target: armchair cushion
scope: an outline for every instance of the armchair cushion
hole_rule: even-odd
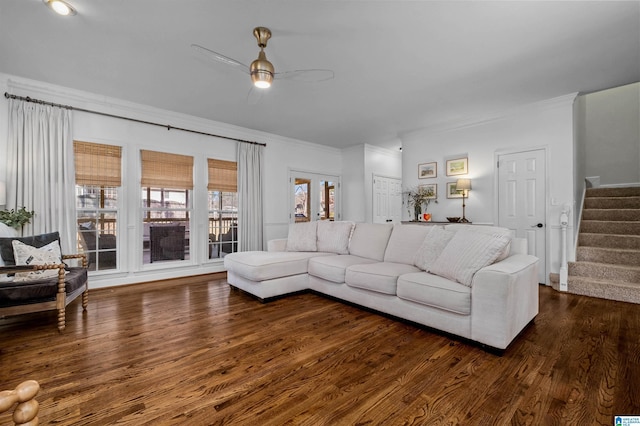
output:
[[[0,255],[7,266],[12,266],[16,265],[12,241],[17,240],[25,244],[38,248],[42,247],[54,241],[59,241],[60,237],[58,232],[25,237],[18,237],[0,238]]]
[[[26,282],[15,282],[0,283],[0,307],[4,307],[11,306],[49,301],[55,301],[58,288],[56,278],[49,278]],[[76,267],[68,269],[65,279],[65,290],[67,295],[81,288],[87,281],[87,272],[86,268]],[[57,274],[58,269],[53,269]]]

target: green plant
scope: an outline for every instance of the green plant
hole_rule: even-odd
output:
[[[34,215],[34,211],[27,211],[25,207],[23,207],[16,211],[15,209],[0,211],[0,222],[1,222],[13,228],[18,229],[22,228],[24,225],[29,223],[31,219]]]

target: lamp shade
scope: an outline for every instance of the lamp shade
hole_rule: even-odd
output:
[[[4,181],[0,181],[0,206],[2,206],[6,205],[6,184]]]
[[[471,179],[458,179],[456,183],[456,190],[459,191],[463,190],[467,191],[472,189],[471,183]]]

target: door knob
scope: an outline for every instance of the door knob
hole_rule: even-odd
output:
[[[539,223],[535,225],[530,226],[533,227],[542,228],[544,225],[541,223]]]

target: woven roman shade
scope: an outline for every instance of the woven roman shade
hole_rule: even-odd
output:
[[[121,186],[121,156],[122,148],[118,146],[78,141],[74,141],[74,156],[76,183],[78,185],[109,187],[117,187]]]
[[[208,159],[208,191],[237,192],[237,163],[232,161],[227,161],[212,159]]]
[[[180,189],[193,190],[193,157],[189,156],[145,150],[141,150],[141,164],[142,170],[141,183],[142,187]]]

